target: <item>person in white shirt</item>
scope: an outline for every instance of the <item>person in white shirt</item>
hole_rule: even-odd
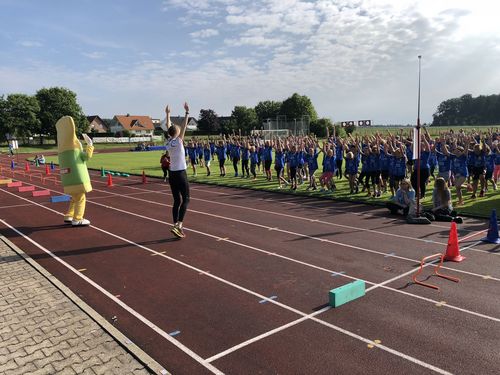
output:
[[[186,164],[184,144],[184,136],[189,117],[189,106],[184,102],[185,116],[183,123],[179,126],[171,124],[170,117],[170,107],[167,105],[165,110],[166,114],[166,121],[161,126],[163,130],[167,131],[169,138],[165,145],[170,157],[170,165],[169,182],[174,200],[172,209],[174,226],[170,231],[179,238],[184,238],[183,226],[183,222],[189,201],[189,186],[186,171],[187,166]]]

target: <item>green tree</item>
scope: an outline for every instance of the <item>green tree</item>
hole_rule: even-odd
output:
[[[266,100],[268,101],[262,101],[257,104],[254,109],[256,113],[258,119],[259,125],[266,121],[264,120],[271,119],[275,119],[280,113],[282,105],[282,102],[278,102],[272,101]]]
[[[40,89],[36,94],[36,96],[40,105],[40,111],[39,118],[41,122],[41,134],[44,135],[55,136],[56,132],[55,123],[62,117],[68,115],[73,117],[75,124],[77,133],[82,133],[88,131],[88,122],[80,106],[77,102],[77,94],[68,89],[60,87],[53,87]]]
[[[242,134],[249,134],[251,130],[252,130],[258,126],[258,121],[256,113],[253,108],[248,108],[244,106],[235,106],[232,112],[231,117],[234,122],[236,129],[241,129]]]
[[[7,117],[6,108],[6,100],[2,94],[0,97],[0,140],[5,142],[6,138],[6,134],[9,133]]]
[[[40,122],[37,116],[40,110],[39,104],[36,97],[23,94],[10,94],[5,101],[3,111],[6,131],[17,138],[25,139],[40,131]]]
[[[331,120],[327,118],[321,118],[310,123],[310,132],[315,134],[317,137],[321,138],[326,137],[327,133],[327,127],[331,135],[333,129],[333,125]]]
[[[283,102],[281,107],[280,114],[282,115],[286,115],[288,121],[292,121],[295,119],[300,119],[304,116],[309,116],[311,122],[315,122],[317,119],[317,113],[313,105],[311,100],[306,96],[302,96],[296,93],[295,93]]]
[[[214,134],[218,133],[221,127],[220,126],[219,119],[217,115],[214,110],[210,109],[201,109],[198,121],[198,130],[203,133]]]

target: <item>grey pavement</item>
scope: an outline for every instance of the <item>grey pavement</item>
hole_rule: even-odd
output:
[[[4,238],[0,238],[0,374],[11,375],[31,374],[35,375],[50,374],[137,374],[168,373],[153,360],[129,341],[120,333],[105,321],[61,284],[51,275]],[[118,341],[124,342],[132,347],[128,352]],[[101,326],[107,327],[105,331]]]

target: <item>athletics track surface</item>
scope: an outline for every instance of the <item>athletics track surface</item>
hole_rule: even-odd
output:
[[[462,279],[458,283],[432,276],[428,281],[441,287],[440,291],[409,283],[422,257],[445,251],[450,225],[441,222],[425,226],[406,225],[399,217],[387,217],[386,210],[367,206],[270,193],[191,184],[191,201],[185,222],[187,239],[179,241],[170,235],[171,199],[168,185],[155,178],[142,185],[139,177],[114,178],[115,187],[106,187],[106,180],[95,171],[91,173],[94,191],[88,194],[86,216],[93,222],[90,228],[74,228],[63,224],[62,216],[68,203],[48,203],[48,197],[32,197],[30,192],[18,192],[17,188],[0,187],[0,231],[95,309],[122,332],[173,374],[225,373],[230,374],[417,374],[432,373],[497,374],[500,367],[500,246],[478,242],[487,226],[485,220],[467,219],[459,228],[459,238],[470,237],[459,244],[466,261],[460,263],[446,262],[442,272]],[[366,281],[367,295],[335,309],[328,307],[328,291],[358,278]],[[17,174],[13,178],[41,188],[48,187],[54,196],[63,190],[60,186],[42,184],[39,177]],[[10,160],[4,156],[0,161],[7,178]],[[432,267],[425,267],[424,275],[432,275]]]

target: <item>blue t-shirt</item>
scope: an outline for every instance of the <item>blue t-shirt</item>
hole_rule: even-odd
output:
[[[400,187],[396,192],[396,194],[394,200],[399,203],[403,205],[406,205],[406,203],[404,199],[403,191]],[[413,201],[415,198],[415,192],[414,190],[410,190],[407,192],[407,196],[410,201]]]
[[[214,142],[211,142],[209,143],[210,149],[211,154],[214,154],[216,149],[216,146]]]
[[[275,154],[275,166],[281,168],[283,168],[285,163],[284,157],[285,158],[283,151],[276,151]]]
[[[190,159],[196,159],[197,153],[196,154],[196,149],[197,148],[193,147],[188,146],[187,149],[188,155]]]
[[[335,150],[336,160],[342,160],[343,158],[343,146],[340,142],[336,144]]]
[[[381,171],[385,171],[389,170],[389,158],[382,146],[381,148],[379,158],[380,165],[380,169]]]
[[[295,152],[290,152],[289,155],[289,162],[290,168],[296,168],[298,165],[298,161],[297,154],[299,153]]]
[[[262,160],[263,160],[267,161],[272,162],[272,147],[266,145],[263,151]]]
[[[467,161],[467,157],[464,155],[459,156],[461,157],[457,157],[454,155],[450,155],[451,159],[451,168],[453,173],[455,174],[459,174],[465,177],[469,176],[468,175]]]
[[[230,155],[232,159],[240,159],[240,147],[237,145],[232,145],[230,153]]]
[[[250,160],[251,164],[255,165],[256,164],[257,164],[259,159],[258,156],[257,151],[256,153],[255,151],[250,153]]]
[[[218,156],[219,160],[225,160],[226,158],[226,152],[227,150],[225,146],[217,146],[216,151],[216,152]]]
[[[493,171],[495,167],[495,161],[496,155],[494,154],[490,154],[486,156],[486,168],[487,172],[493,172]]]
[[[404,157],[396,158],[398,157],[391,156],[391,168],[390,173],[392,176],[403,177],[405,176],[406,172],[406,161]]]
[[[420,170],[426,170],[430,168],[429,162],[430,156],[430,152],[428,151],[421,151],[420,156]],[[416,168],[416,163],[415,166]]]
[[[326,172],[335,172],[336,164],[335,157],[334,155],[332,156],[325,156],[323,163],[323,171]]]
[[[317,161],[319,153],[316,151],[315,150],[314,155],[312,155],[308,154],[307,159],[308,166],[310,173],[317,170],[318,168],[318,161]]]
[[[500,152],[496,152],[495,155],[495,165],[500,165]]]
[[[367,167],[366,171],[369,172],[375,172],[380,171],[380,161],[379,154],[370,153],[367,157]]]
[[[450,157],[446,155],[441,153],[442,152],[437,152],[437,156],[436,154],[438,167],[439,172],[446,172],[450,171],[451,167],[451,159]]]
[[[303,167],[305,162],[304,158],[305,156],[305,152],[303,151],[298,151],[296,154],[297,163],[298,167],[302,168]]]
[[[211,150],[208,148],[204,148],[203,151],[204,160],[206,161],[210,161],[211,159]]]
[[[356,174],[359,168],[360,157],[358,153],[357,155],[350,159],[347,159],[346,157],[346,173],[351,174]]]
[[[473,167],[480,168],[484,168],[485,166],[485,157],[484,153],[479,153],[481,154],[477,155],[473,152],[469,153],[469,159],[468,164]]]
[[[249,149],[245,147],[242,147],[241,150],[241,159],[245,161],[248,160],[249,160],[250,154]]]

